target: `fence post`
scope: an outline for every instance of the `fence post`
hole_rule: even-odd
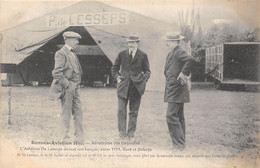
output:
[[[8,95],[8,104],[9,108],[8,119],[8,124],[11,125],[11,88],[9,88]]]

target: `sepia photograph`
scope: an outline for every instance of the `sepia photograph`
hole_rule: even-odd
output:
[[[260,136],[259,132],[260,120],[260,32],[259,11],[260,2],[256,0],[162,0],[129,1],[105,0],[25,0],[1,0],[0,5],[0,140],[0,168],[7,168],[214,168],[260,168]]]

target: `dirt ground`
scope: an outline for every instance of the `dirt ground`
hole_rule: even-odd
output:
[[[210,154],[227,155],[233,157],[219,159],[213,158],[209,159],[201,158],[195,159],[192,167],[225,167],[230,167],[234,168],[243,167],[257,167],[259,163],[259,97],[259,93],[246,92],[223,91],[210,88],[194,88],[191,92],[191,103],[185,104],[186,136],[186,149],[180,153],[187,155],[202,154],[200,155]],[[18,146],[33,141],[44,141],[59,140],[60,136],[60,118],[61,106],[59,101],[51,101],[47,99],[49,87],[11,87],[12,91],[11,106],[11,125],[8,125],[8,86],[1,89],[1,108],[2,136],[1,141],[11,139]],[[83,107],[85,136],[85,141],[114,141],[117,137],[117,104],[116,89],[112,88],[94,88],[86,87],[81,89],[81,99]],[[171,142],[166,122],[166,110],[167,104],[163,102],[163,92],[155,92],[147,91],[142,98],[141,106],[139,112],[137,130],[135,135],[137,140],[143,146],[152,148],[155,151],[160,151],[164,153],[172,153],[171,148]],[[73,122],[71,119],[71,135],[73,138]],[[203,163],[205,160],[205,164],[200,164],[196,166],[197,161]],[[154,162],[147,160],[148,167],[153,167],[148,162]],[[115,166],[116,161],[111,164]],[[160,167],[167,167],[167,163],[166,165]],[[99,167],[103,167],[101,163]],[[184,160],[177,160],[181,162]],[[186,162],[190,161],[186,159]]]

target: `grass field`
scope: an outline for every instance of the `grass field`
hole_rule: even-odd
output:
[[[191,103],[185,104],[186,134],[187,143],[186,148],[182,153],[187,154],[224,154],[236,157],[230,158],[233,162],[229,166],[233,168],[244,167],[244,165],[251,167],[256,167],[259,161],[259,141],[258,137],[259,133],[259,93],[249,92],[240,92],[224,91],[207,88],[196,88],[191,91]],[[61,106],[59,101],[51,101],[47,99],[49,87],[12,87],[12,97],[11,102],[12,112],[11,125],[8,125],[8,87],[3,87],[1,93],[1,111],[2,133],[19,145],[34,140],[42,141],[59,140],[60,136],[60,118]],[[116,90],[113,88],[88,88],[81,88],[81,99],[83,107],[85,136],[85,141],[114,141],[118,134],[117,129],[117,103]],[[142,98],[142,102],[139,112],[136,135],[136,139],[144,146],[153,148],[154,151],[162,151],[166,153],[171,153],[171,142],[166,122],[166,110],[167,104],[163,102],[163,92],[151,92],[147,91]],[[227,165],[226,160],[221,160],[211,159],[206,163],[211,163],[217,167],[224,167]],[[73,134],[73,123],[71,120],[71,137]]]

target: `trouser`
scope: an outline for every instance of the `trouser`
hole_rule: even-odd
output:
[[[70,90],[66,90],[61,98],[62,112],[61,119],[62,117],[62,132],[64,137],[68,136],[70,127],[70,123],[71,113],[73,116],[75,131],[74,135],[76,140],[83,140],[83,116],[80,98],[79,92],[79,88],[75,88],[77,89]]]
[[[130,82],[127,98],[124,98],[118,97],[118,128],[120,136],[121,137],[126,137],[126,136],[130,137],[134,137],[134,134],[136,130],[137,121],[138,111],[140,106],[141,100],[141,96],[137,90],[132,82]],[[127,106],[129,100],[129,109],[130,109],[128,126],[128,130],[126,131],[127,108]]]
[[[168,128],[172,141],[174,147],[178,149],[181,148],[182,150],[185,146],[185,128],[184,109],[184,103],[179,103],[169,102],[168,105],[167,110],[167,114],[166,116]]]

